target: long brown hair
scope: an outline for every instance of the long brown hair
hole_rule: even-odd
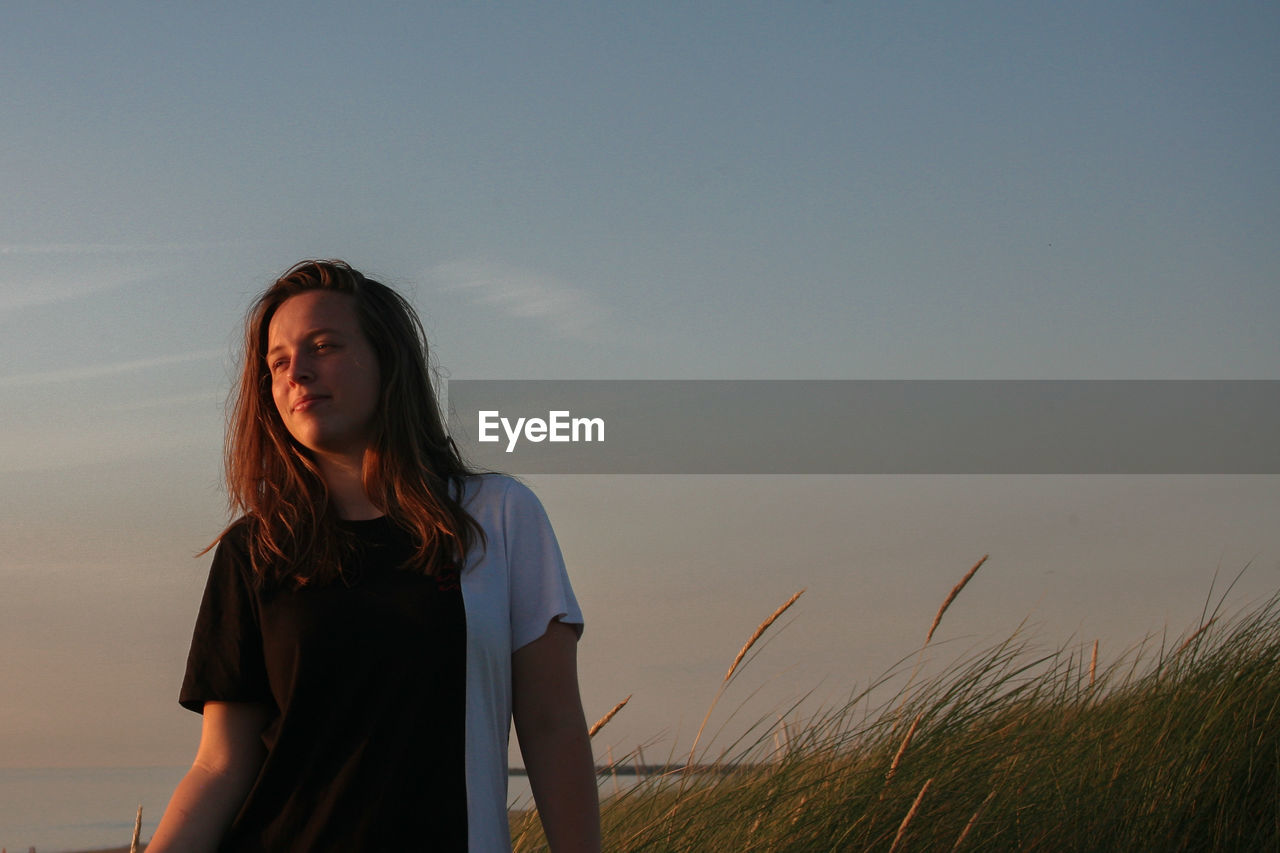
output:
[[[352,544],[341,528],[315,461],[287,430],[274,403],[266,356],[268,327],[277,308],[291,296],[317,289],[353,296],[359,326],[375,351],[380,375],[380,396],[362,472],[366,494],[392,521],[410,533],[417,548],[408,567],[441,579],[460,571],[466,555],[484,532],[461,505],[464,478],[471,473],[444,427],[430,378],[425,334],[415,311],[400,294],[337,260],[307,260],[292,267],[255,300],[246,317],[242,371],[230,403],[225,448],[225,475],[232,514],[245,517],[219,535],[218,542],[240,523],[247,524],[249,558],[258,581],[303,585],[335,579]]]

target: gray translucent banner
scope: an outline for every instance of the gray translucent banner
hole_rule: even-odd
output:
[[[1280,381],[918,380],[573,380],[569,381],[453,380],[447,386],[451,432],[466,458],[482,468],[524,474],[1280,474]]]

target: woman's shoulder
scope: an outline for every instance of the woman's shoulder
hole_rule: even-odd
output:
[[[226,543],[239,547],[244,547],[254,534],[256,527],[255,520],[250,515],[242,515],[229,523],[218,539],[219,544]]]
[[[229,589],[237,585],[252,585],[253,579],[251,550],[254,525],[249,517],[241,517],[228,524],[203,553],[211,552],[212,556],[208,568],[208,585]]]
[[[465,479],[463,505],[471,515],[479,520],[480,516],[504,516],[519,515],[529,511],[543,512],[542,505],[535,493],[521,481],[509,475],[493,473],[471,474]]]
[[[485,472],[467,475],[464,479],[464,503],[487,503],[504,500],[514,493],[518,495],[527,494],[532,496],[532,491],[524,484],[512,476],[506,474]]]
[[[215,561],[242,563],[248,561],[252,540],[256,530],[256,523],[252,517],[246,515],[233,520],[217,537],[211,547],[215,556]]]

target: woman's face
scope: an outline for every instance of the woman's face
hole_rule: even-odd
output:
[[[266,360],[272,382],[273,399],[284,425],[297,442],[319,456],[361,458],[370,436],[380,393],[380,372],[375,353],[359,325],[353,296],[315,289],[290,297],[277,308],[268,325]]]

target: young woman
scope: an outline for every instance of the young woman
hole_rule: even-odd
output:
[[[247,317],[243,367],[225,444],[227,485],[236,520],[219,538],[195,630],[179,702],[204,716],[196,760],[173,796],[148,851],[508,851],[510,844],[506,818],[507,738],[512,717],[542,822],[554,852],[600,850],[595,771],[577,686],[575,648],[582,621],[553,533],[537,497],[510,477],[471,474],[444,430],[432,390],[421,324],[401,296],[338,261],[308,261],[295,266],[260,296]]]

